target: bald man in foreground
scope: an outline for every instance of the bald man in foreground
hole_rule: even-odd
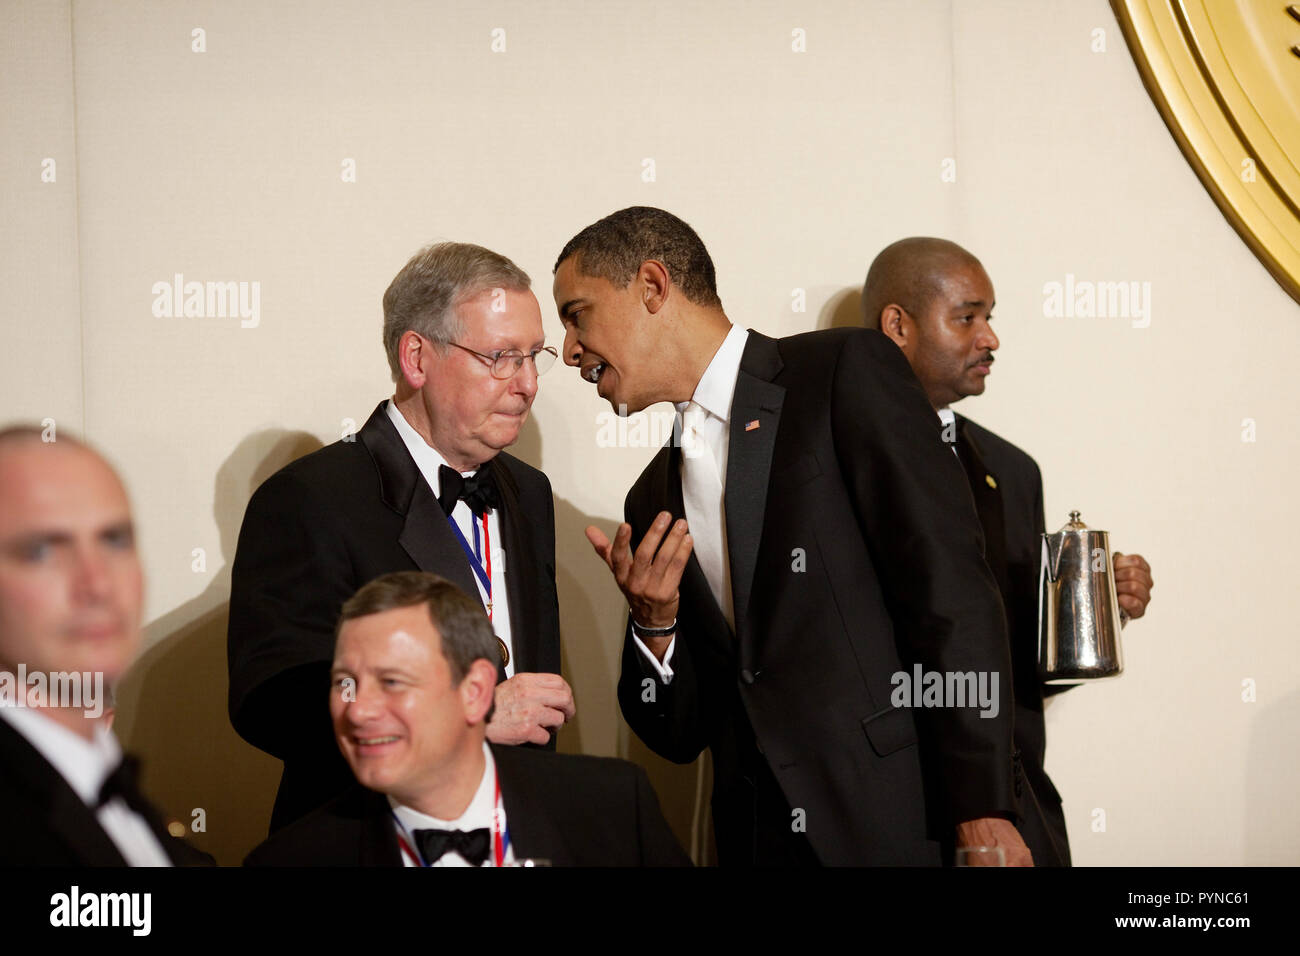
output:
[[[38,427],[0,429],[0,823],[4,828],[0,865],[115,866],[167,866],[211,863],[211,858],[167,833],[163,819],[135,787],[133,760],[126,758],[110,729],[106,697],[139,650],[141,641],[142,577],[127,494],[113,470],[95,451],[70,438],[47,441]]]
[[[985,537],[986,559],[1002,594],[1009,629],[1015,702],[1015,737],[1018,770],[1015,788],[1021,814],[1020,830],[1038,866],[1070,865],[1070,854],[1060,797],[1045,770],[1044,697],[1069,687],[1041,685],[1037,677],[1037,587],[1044,520],[1042,479],[1037,465],[1027,453],[972,421],[954,413],[949,406],[967,396],[982,394],[1000,342],[990,326],[995,299],[992,284],[978,259],[957,244],[942,239],[917,237],[900,240],[885,248],[871,264],[862,294],[864,323],[883,332],[902,349],[942,422],[944,439],[951,442],[967,476]],[[1115,579],[1120,605],[1132,619],[1144,615],[1153,584],[1148,563],[1140,556],[1115,554]]]

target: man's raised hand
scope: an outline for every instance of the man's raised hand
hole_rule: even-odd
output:
[[[679,588],[682,575],[692,550],[692,541],[685,519],[673,522],[670,512],[659,513],[634,554],[630,550],[631,525],[621,523],[612,542],[595,525],[586,528],[586,535],[596,552],[610,569],[629,604],[634,621],[646,628],[670,627],[676,619],[679,603]],[[661,658],[671,640],[671,636],[646,642],[651,651]]]

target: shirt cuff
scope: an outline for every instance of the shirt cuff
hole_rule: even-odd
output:
[[[636,646],[653,667],[664,685],[670,684],[674,674],[670,665],[675,647],[675,634],[671,640],[662,662],[658,660],[637,635],[633,634],[633,639]]]

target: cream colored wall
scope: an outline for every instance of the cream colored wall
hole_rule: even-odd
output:
[[[4,321],[0,363],[3,417],[38,422],[50,418],[77,431],[83,426],[81,339],[77,220],[77,152],[69,4],[26,2],[0,4],[0,223],[0,276],[0,321]]]
[[[945,234],[981,255],[997,287],[1001,349],[987,395],[961,409],[1032,452],[1043,469],[1051,529],[1073,508],[1151,561],[1157,586],[1150,614],[1127,632],[1127,674],[1118,682],[1076,690],[1049,705],[1049,767],[1064,798],[1077,863],[1300,863],[1300,829],[1288,800],[1300,784],[1293,739],[1300,719],[1300,674],[1293,643],[1298,591],[1285,583],[1286,531],[1300,516],[1286,480],[1298,441],[1283,417],[1300,331],[1295,308],[1218,213],[1151,105],[1106,3],[1083,2],[689,3],[79,3],[9,2],[0,8],[3,201],[3,417],[45,418],[84,432],[119,464],[136,501],[149,583],[148,650],[122,694],[119,732],[150,761],[147,782],[175,814],[206,809],[201,844],[235,863],[262,833],[279,766],[237,739],[225,719],[224,629],[233,546],[250,489],[277,467],[358,423],[390,392],[379,336],[381,291],[412,251],[434,238],[481,242],[511,256],[534,276],[552,342],[562,335],[549,294],[550,268],[563,241],[597,217],[628,204],[659,204],[692,222],[714,253],[723,300],[733,320],[774,335],[845,322],[869,259],[887,242],[907,234]],[[677,832],[689,839],[697,776],[651,756],[621,723],[614,695],[624,603],[580,533],[586,523],[615,524],[624,494],[653,449],[597,447],[601,402],[571,369],[557,368],[545,379],[518,453],[548,472],[555,487],[565,667],[578,695],[579,720],[561,735],[561,749],[630,756],[648,765]],[[1151,282],[1153,320],[1044,318],[1043,284],[1066,277]],[[151,286],[179,272],[189,280],[261,283],[260,324],[243,329],[238,318],[155,318]],[[42,157],[58,158],[58,182],[40,183]],[[792,52],[792,30],[806,30],[807,53]],[[206,53],[191,52],[193,28],[205,30]],[[956,182],[941,181],[943,159],[956,159]],[[1243,680],[1257,681],[1257,702],[1242,702]],[[356,183],[341,181],[344,160],[356,160]],[[792,311],[793,289],[806,290],[806,312]],[[1094,27],[1105,31],[1105,52],[1091,52]],[[1243,419],[1255,421],[1257,441],[1242,442]]]

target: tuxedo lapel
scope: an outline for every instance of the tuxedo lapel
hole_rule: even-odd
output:
[[[367,790],[362,790],[358,815],[359,833],[358,866],[403,866],[404,862],[398,842],[390,805],[386,796]]]
[[[572,865],[576,857],[570,848],[563,829],[550,815],[544,812],[545,801],[536,795],[535,786],[547,786],[549,781],[538,781],[531,779],[512,758],[509,748],[491,746],[494,759],[509,836],[515,859],[544,859],[556,866]]]
[[[534,540],[519,499],[519,491],[513,475],[498,457],[492,466],[501,502],[499,515],[503,549],[506,555],[505,580],[509,603],[515,674],[536,671],[540,653],[540,631],[534,624],[540,617],[539,584],[538,575],[544,573],[545,565],[539,558]]]
[[[411,501],[399,543],[421,570],[434,573],[448,579],[468,595],[481,601],[481,596],[468,559],[456,538],[440,505],[421,476]]]
[[[993,573],[1002,594],[1008,594],[1009,579],[1005,541],[1004,510],[1001,491],[996,478],[987,468],[980,448],[963,417],[957,415],[957,452],[967,476],[979,519],[984,532],[986,562]]]
[[[49,828],[59,836],[73,852],[79,865],[126,867],[126,861],[99,822],[93,810],[82,801],[63,778],[27,740],[4,720],[0,720],[0,763],[3,767],[7,785],[25,790],[25,798],[30,801],[33,814],[43,815]],[[22,820],[9,820],[7,824],[21,827]]]
[[[727,543],[731,572],[732,594],[737,634],[741,636],[741,665],[747,668],[752,650],[747,639],[748,608],[768,494],[768,481],[786,389],[771,382],[782,366],[776,341],[751,330],[744,351],[732,403],[729,427],[728,458],[724,497]]]
[[[49,794],[48,819],[50,826],[71,846],[75,847],[82,865],[127,866],[126,861],[99,822],[94,813],[60,777]]]
[[[398,542],[420,570],[435,573],[449,580],[471,597],[479,597],[479,591],[469,561],[451,529],[446,516],[387,414],[385,403],[381,402],[358,435],[370,454],[378,472],[382,499],[389,508],[406,518]]]

